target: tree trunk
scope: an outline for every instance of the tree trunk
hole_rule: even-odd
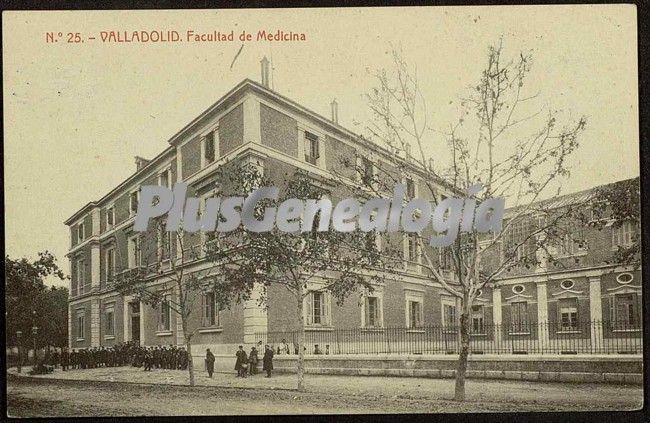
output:
[[[298,349],[297,372],[297,390],[301,392],[305,390],[304,385],[304,332],[305,328],[303,314],[303,289],[301,284],[298,290],[298,304],[297,308],[299,325],[298,338]]]
[[[187,327],[186,319],[181,316],[182,322],[183,333],[185,338],[187,352],[188,358],[188,362],[189,380],[190,386],[195,386],[195,379],[193,365],[192,353],[191,334],[188,334]]]
[[[467,295],[463,299],[463,304],[460,319],[460,352],[456,374],[455,385],[455,392],[454,399],[458,401],[465,401],[465,383],[468,359],[470,343],[470,311],[471,307],[466,305],[468,301]]]

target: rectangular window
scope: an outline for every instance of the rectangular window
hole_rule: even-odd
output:
[[[107,229],[111,229],[115,223],[114,208],[113,206],[107,208],[106,213],[106,223]]]
[[[407,177],[406,182],[406,192],[408,199],[414,199],[416,195],[415,183],[414,183],[413,179]]]
[[[202,294],[202,327],[218,326],[220,325],[219,318],[219,308],[215,296],[214,292],[211,292]]]
[[[311,291],[305,298],[303,305],[305,309],[306,325],[321,325],[326,326],[330,324],[329,301],[328,295],[324,292]]]
[[[628,247],[632,245],[633,241],[633,230],[634,228],[632,222],[627,221],[622,223],[620,227],[613,227],[612,232],[612,247]]]
[[[164,187],[171,188],[171,169],[167,169],[160,173],[159,178],[159,185]]]
[[[85,280],[86,262],[84,259],[80,259],[77,263],[77,275],[78,294],[80,295],[84,293],[85,285]]]
[[[373,182],[374,176],[374,167],[372,162],[368,159],[364,157],[362,160],[362,182],[367,186],[371,186]]]
[[[635,294],[617,294],[612,298],[613,304],[613,314],[612,318],[614,325],[614,329],[618,329],[622,330],[629,329],[638,329],[640,321],[639,314],[637,310],[637,302]]]
[[[85,238],[85,230],[84,223],[80,223],[78,226],[77,230],[78,234],[78,242],[80,242],[84,240]]]
[[[584,235],[584,226],[578,222],[573,222],[564,229],[564,233],[560,236],[559,256],[572,256],[577,254],[586,250],[586,241]]]
[[[444,320],[443,322],[445,327],[455,327],[457,324],[457,310],[455,305],[449,304],[443,304],[443,312]]]
[[[317,165],[320,157],[319,146],[319,140],[317,136],[308,132],[305,132],[304,142],[305,141],[304,147],[305,157],[305,161],[313,165]]]
[[[417,234],[413,233],[409,233],[407,236],[407,260],[414,262],[419,262],[419,247],[418,243]]]
[[[164,296],[164,298],[158,306],[158,331],[167,331],[171,330],[171,309],[169,303],[171,297],[169,294]]]
[[[512,262],[516,265],[519,261],[523,262],[535,259],[536,243],[535,237],[530,235],[535,231],[534,220],[527,216],[523,216],[511,224],[504,235],[504,255],[503,259],[513,257]]]
[[[159,225],[158,234],[159,258],[161,260],[166,260],[171,257],[172,235],[170,231],[165,230],[164,224]]]
[[[215,159],[215,137],[214,131],[210,131],[209,133],[205,135],[204,144],[204,158],[206,164],[212,163]]]
[[[128,249],[128,260],[129,268],[132,269],[140,266],[141,260],[141,252],[139,238],[137,235],[129,238]]]
[[[559,314],[560,327],[561,331],[573,331],[578,329],[578,321],[577,323],[578,315],[577,298],[570,298],[566,299],[560,299],[558,304]]]
[[[105,272],[106,278],[104,279],[108,282],[112,281],[115,273],[115,249],[116,248],[112,247],[107,249],[105,255],[106,258],[105,263]]]
[[[85,337],[85,314],[78,314],[77,317],[77,338],[82,341]]]
[[[380,299],[377,297],[365,297],[365,326],[370,328],[375,327],[381,327],[380,308]]]
[[[408,314],[409,328],[418,328],[422,326],[422,305],[421,301],[408,300]]]
[[[114,330],[115,325],[114,318],[114,310],[112,307],[105,310],[105,335],[107,335],[111,336],[115,335]]]
[[[528,319],[527,302],[512,302],[511,305],[511,332],[516,333],[529,333],[528,323]]]
[[[484,307],[481,305],[473,305],[471,311],[471,323],[472,333],[477,334],[485,334],[484,315]]]
[[[135,191],[130,194],[130,216],[134,216],[137,212],[139,199],[139,191]]]

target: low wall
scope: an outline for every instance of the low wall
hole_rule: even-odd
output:
[[[476,378],[558,382],[597,382],[635,384],[643,384],[643,364],[641,355],[587,355],[550,356],[546,355],[478,355],[469,357],[467,378]],[[393,355],[309,355],[305,355],[305,372],[313,374],[379,376],[403,376],[441,378],[454,378],[457,361],[457,355],[426,356],[414,355],[397,356]],[[295,373],[297,355],[275,355],[274,360],[274,371],[282,373]],[[235,354],[217,354],[216,359],[216,371],[225,372],[234,372]],[[204,369],[203,357],[194,357],[197,368]]]

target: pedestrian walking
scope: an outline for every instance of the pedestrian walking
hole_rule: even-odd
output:
[[[212,378],[213,373],[214,369],[215,357],[211,351],[209,350],[211,349],[206,349],[206,357],[205,361],[206,365],[206,369],[210,378]]]
[[[271,372],[273,369],[273,350],[268,344],[266,345],[265,346],[265,350],[263,358],[263,370],[267,372],[267,375],[264,377],[270,378],[271,376]]]

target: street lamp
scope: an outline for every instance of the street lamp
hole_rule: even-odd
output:
[[[16,330],[16,334],[18,346],[18,364],[17,369],[18,373],[21,373],[21,363],[22,359],[21,352],[21,341],[22,331],[18,330],[17,332]]]
[[[32,332],[34,356],[34,366],[36,366],[37,359],[36,344],[36,336],[38,332],[38,327],[34,326],[32,328]]]

